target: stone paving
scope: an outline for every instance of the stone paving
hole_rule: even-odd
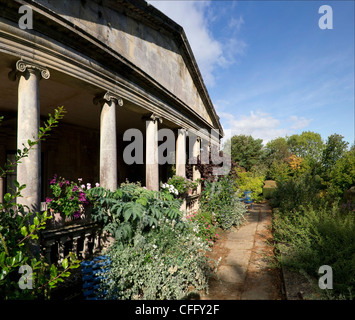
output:
[[[270,264],[273,258],[273,246],[268,242],[272,239],[271,228],[271,209],[267,203],[255,204],[253,208],[246,217],[246,222],[239,229],[234,228],[224,233],[220,240],[217,241],[210,255],[214,259],[222,258],[217,270],[217,277],[212,278],[210,282],[209,295],[200,296],[202,300],[275,300],[282,299],[281,288],[281,283],[278,270],[270,268]]]

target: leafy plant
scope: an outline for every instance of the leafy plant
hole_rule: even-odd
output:
[[[49,298],[51,289],[55,287],[57,283],[70,275],[69,269],[77,268],[79,264],[74,255],[70,254],[69,259],[65,258],[62,265],[64,270],[60,271],[55,265],[50,266],[45,260],[35,249],[38,245],[39,235],[40,230],[45,229],[46,221],[52,217],[46,211],[42,214],[29,212],[28,208],[16,203],[16,198],[21,197],[21,192],[27,185],[21,185],[15,180],[16,189],[13,195],[7,192],[4,196],[4,200],[0,205],[0,296],[4,299],[32,299],[41,297],[45,298]],[[3,178],[7,174],[13,172],[15,166],[20,163],[23,158],[27,157],[31,149],[46,137],[53,128],[56,127],[65,112],[63,108],[55,109],[54,117],[49,113],[49,118],[40,129],[38,136],[36,140],[28,140],[27,145],[23,145],[23,149],[17,150],[14,162],[8,161],[0,171],[0,176]],[[28,285],[20,288],[19,267],[27,266],[31,272],[26,279]]]
[[[197,187],[197,183],[185,177],[174,175],[174,176],[168,179],[167,184],[174,186],[174,188],[178,191],[179,195],[186,193],[189,189],[191,189],[195,190]]]
[[[136,231],[138,224],[143,225],[145,231],[150,230],[153,226],[157,227],[159,220],[163,218],[168,219],[178,219],[181,214],[180,212],[181,200],[177,199],[170,193],[153,191],[143,188],[138,184],[128,183],[124,183],[116,191],[112,192],[101,187],[96,187],[87,191],[88,198],[92,200],[94,204],[92,215],[93,220],[102,223],[104,227],[103,231],[107,231],[120,243],[128,243],[133,237]]]
[[[283,211],[277,210],[274,215],[273,221],[274,235],[277,245],[278,251],[283,254],[277,257],[283,265],[288,268],[297,271],[301,270],[310,276],[315,280],[319,278],[318,271],[319,267],[323,265],[328,265],[332,267],[333,273],[333,289],[330,295],[334,297],[341,296],[349,299],[355,291],[355,218],[354,212],[349,212],[344,215],[338,206],[334,205],[331,209],[328,205],[315,209],[311,206],[300,206],[298,209],[288,213]]]
[[[238,172],[238,177],[239,177],[236,181],[239,191],[238,189],[237,195],[240,197],[244,197],[243,192],[246,191],[252,191],[252,193],[251,197],[256,201],[260,201],[262,198],[262,188],[264,184],[265,177],[262,175],[257,175],[256,173],[250,172],[244,172],[240,170]]]
[[[111,261],[110,271],[106,274],[106,278],[102,284],[102,290],[107,290],[106,299],[160,300],[167,299],[182,299],[190,291],[208,290],[208,279],[214,268],[213,262],[208,261],[205,254],[208,248],[191,230],[192,226],[188,222],[184,222],[182,228],[177,229],[174,221],[167,221],[163,218],[159,223],[159,228],[154,228],[148,233],[143,232],[144,225],[138,226],[138,231],[134,236],[130,244],[123,247],[113,247],[109,253]]]
[[[46,198],[47,208],[52,210],[53,212],[66,214],[64,216],[78,218],[83,210],[89,203],[85,193],[85,185],[80,186],[75,182],[67,180],[64,178],[58,178],[56,174],[50,181],[50,188],[52,192],[52,198]],[[78,179],[78,182],[82,182],[82,179]]]
[[[209,245],[212,246],[215,241],[219,238],[219,234],[217,233],[217,229],[216,222],[214,218],[215,214],[213,213],[208,212],[204,212],[199,210],[194,213],[187,215],[186,218],[189,222],[190,221],[195,224],[194,230],[201,239]]]
[[[200,204],[200,210],[205,213],[209,213],[214,215],[217,225],[223,229],[227,229],[234,225],[235,226],[239,226],[243,222],[244,216],[246,213],[246,209],[244,204],[240,202],[236,192],[237,185],[234,179],[228,176],[222,176],[216,181],[212,182],[204,181],[204,189],[201,195]]]

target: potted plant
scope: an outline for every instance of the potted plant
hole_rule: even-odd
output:
[[[193,190],[197,189],[197,183],[192,181],[192,180],[185,177],[174,175],[174,176],[168,179],[167,184],[170,185],[174,186],[177,190],[180,196],[181,195],[192,194]]]
[[[85,188],[90,189],[92,184],[83,185],[79,186],[78,183],[67,180],[64,178],[57,178],[57,175],[53,175],[55,176],[50,180],[50,188],[52,192],[52,197],[47,197],[46,200],[47,207],[50,211],[53,217],[52,220],[52,227],[59,227],[65,224],[65,222],[76,221],[85,217],[85,209],[89,204],[84,190]],[[80,184],[83,180],[79,177],[78,181]]]

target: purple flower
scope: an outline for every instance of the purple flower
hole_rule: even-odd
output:
[[[76,213],[75,211],[73,215],[74,217],[75,218],[79,218],[81,214],[80,211],[76,211]]]
[[[78,186],[75,186],[72,188],[72,192],[74,192],[78,190]]]
[[[56,183],[57,175],[56,173],[50,181],[50,185],[55,184]]]
[[[49,203],[53,201],[53,199],[48,197],[46,199],[46,203]]]

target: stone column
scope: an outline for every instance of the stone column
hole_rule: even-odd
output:
[[[123,104],[123,100],[113,93],[107,92],[105,95],[94,98],[94,104],[101,104],[102,108],[101,110],[100,127],[100,186],[104,187],[113,191],[117,189],[117,145],[116,122],[116,109],[117,105],[122,106]]]
[[[152,190],[159,191],[159,174],[158,139],[158,122],[162,123],[162,119],[157,116],[153,114],[151,116],[142,118],[146,121],[146,181],[146,185],[147,189]]]
[[[45,68],[32,62],[28,62],[20,59],[16,64],[16,70],[9,73],[9,78],[13,80],[18,79],[18,119],[17,148],[22,150],[24,145],[28,147],[28,140],[34,140],[38,138],[38,134],[40,123],[39,81],[42,78],[49,79],[50,75],[49,71]],[[17,203],[27,206],[30,211],[36,211],[40,210],[41,190],[41,162],[40,143],[30,149],[28,157],[22,159],[17,168],[17,180],[20,185],[26,184],[26,188],[21,193],[23,197],[17,198]]]
[[[184,129],[179,129],[176,144],[176,175],[184,177],[186,177],[186,130]]]
[[[200,147],[201,138],[197,136],[193,146],[193,157],[196,157],[200,156]],[[193,181],[195,181],[201,178],[201,175],[199,170],[198,170],[196,165],[193,165]],[[197,193],[200,194],[201,192],[201,185],[199,182],[197,189]]]

